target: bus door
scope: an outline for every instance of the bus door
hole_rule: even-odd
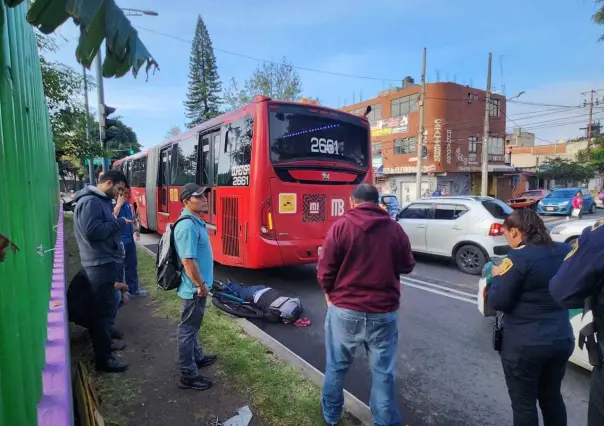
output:
[[[158,188],[159,197],[158,208],[159,215],[169,216],[169,210],[170,192],[169,187],[171,175],[171,168],[172,146],[169,146],[161,150],[160,155],[160,164]],[[158,222],[164,222],[163,218],[158,218]]]
[[[214,172],[214,165],[212,159],[212,145],[215,137],[220,140],[220,131],[214,131],[201,135],[200,134],[198,146],[200,147],[199,171],[198,180],[201,186],[208,187],[210,188],[210,192],[208,195],[209,211],[207,215],[203,215],[206,222],[208,231],[211,235],[216,235],[217,230],[216,223],[216,195],[214,179],[213,180]]]

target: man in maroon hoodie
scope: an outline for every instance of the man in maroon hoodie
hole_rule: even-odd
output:
[[[394,376],[394,366],[398,337],[398,314],[400,294],[400,275],[410,273],[415,265],[408,237],[398,223],[390,218],[389,214],[379,206],[379,193],[373,185],[363,184],[357,187],[351,197],[351,209],[328,232],[318,264],[318,280],[324,291],[328,307],[325,323],[326,367],[322,396],[322,409],[326,425],[336,425],[341,417],[344,400],[343,379],[353,359],[356,348],[361,345],[366,348],[372,374],[372,387],[370,401],[375,426],[394,426],[403,424],[395,399]]]

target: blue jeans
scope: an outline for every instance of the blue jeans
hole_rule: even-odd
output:
[[[199,333],[205,312],[206,304],[206,297],[198,297],[196,293],[192,299],[181,299],[181,304],[180,311],[181,315],[180,322],[178,326],[178,350],[181,376],[185,378],[194,378],[199,376],[197,363],[203,359],[203,351],[199,341]]]
[[[114,296],[113,309],[113,315],[110,324],[112,328],[115,324],[115,321],[118,310],[119,310],[122,299],[120,290],[115,290]]]
[[[136,295],[139,291],[138,275],[137,268],[137,256],[136,243],[133,241],[124,243],[125,256],[124,263],[125,278],[125,282],[128,286],[130,294]]]
[[[250,303],[254,301],[253,297],[255,293],[266,288],[266,286],[260,285],[245,287],[239,284],[231,282],[232,283],[227,284],[227,288],[233,292],[239,297]]]
[[[324,418],[329,424],[336,424],[341,417],[344,403],[343,380],[353,360],[357,346],[364,346],[368,355],[372,377],[372,385],[370,399],[370,406],[375,426],[399,426],[403,424],[395,399],[394,368],[398,338],[398,312],[394,312],[382,314],[366,313],[330,306],[327,312],[325,323],[326,368],[321,401]]]

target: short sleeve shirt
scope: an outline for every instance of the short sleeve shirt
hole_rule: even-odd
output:
[[[208,288],[211,288],[213,281],[213,254],[205,221],[184,208],[181,217],[189,216],[192,219],[188,219],[180,221],[174,230],[174,242],[176,251],[180,259],[195,259],[202,277]],[[178,296],[184,299],[192,299],[197,292],[192,280],[187,275],[185,271],[183,270],[180,286],[177,291]]]

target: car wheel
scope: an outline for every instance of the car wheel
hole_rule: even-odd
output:
[[[473,275],[480,275],[486,262],[486,256],[481,248],[475,245],[468,244],[460,247],[455,254],[455,260],[458,267],[462,272]]]
[[[592,204],[589,211],[590,214],[595,214],[596,212],[596,207],[595,203],[592,203]]]

